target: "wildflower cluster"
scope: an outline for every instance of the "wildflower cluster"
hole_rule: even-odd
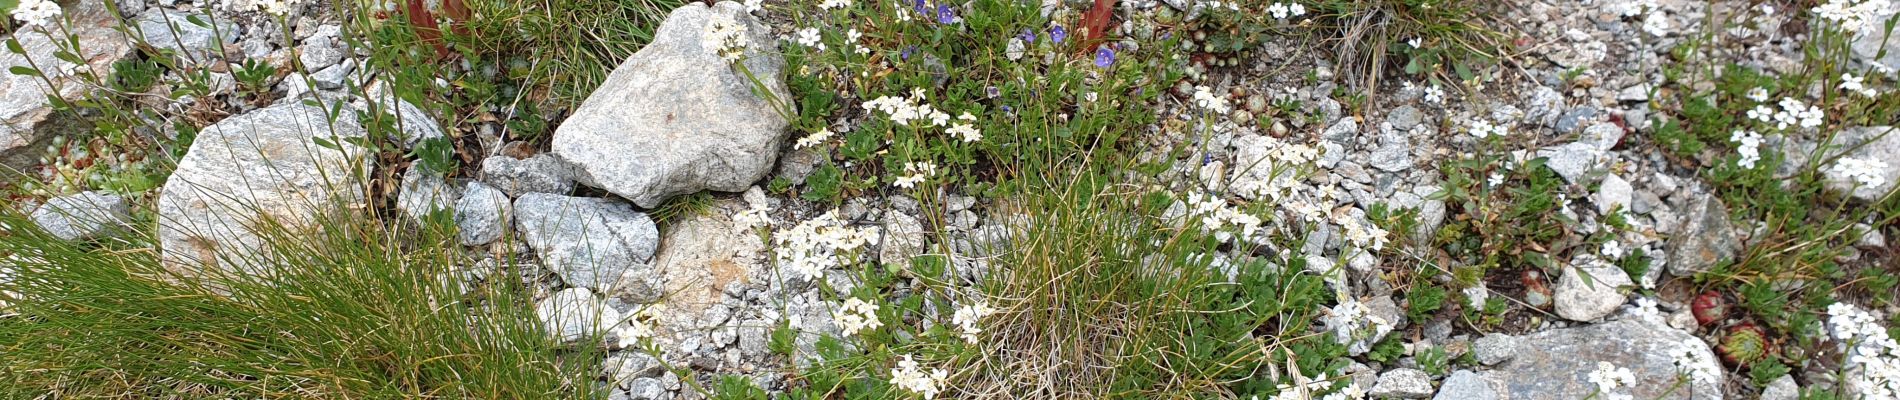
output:
[[[1359,386],[1357,382],[1349,379],[1350,384],[1345,388],[1323,396],[1314,396],[1315,393],[1320,393],[1330,389],[1333,385],[1333,381],[1323,372],[1311,379],[1295,372],[1291,382],[1282,382],[1276,386],[1277,393],[1267,400],[1360,400],[1368,397],[1366,391]]]
[[[1855,34],[1879,34],[1884,28],[1886,19],[1895,13],[1895,5],[1889,0],[1830,0],[1811,9],[1821,19],[1837,23],[1844,31]]]
[[[827,128],[822,128],[818,131],[797,140],[794,145],[794,149],[802,149],[817,146],[826,143],[835,134]]]
[[[982,301],[976,301],[958,308],[952,316],[952,321],[959,331],[959,335],[965,342],[974,344],[977,340],[976,335],[983,331],[977,322],[997,311]]]
[[[1721,370],[1710,367],[1716,364],[1701,352],[1696,351],[1697,347],[1707,346],[1697,339],[1689,339],[1684,341],[1675,349],[1669,352],[1674,364],[1681,373],[1687,375],[1694,383],[1709,384],[1716,384],[1721,378]]]
[[[1791,125],[1798,126],[1802,128],[1814,128],[1822,125],[1825,114],[1817,107],[1793,98],[1783,98],[1777,104],[1781,107],[1778,111],[1765,104],[1760,104],[1746,113],[1749,118],[1766,123],[1774,123],[1777,130],[1785,130]]]
[[[925,399],[933,399],[946,385],[947,373],[944,369],[932,368],[927,374],[910,355],[902,355],[896,368],[891,369],[891,383],[900,388],[918,394]]]
[[[880,307],[874,303],[866,302],[857,298],[850,298],[845,300],[839,309],[832,311],[832,318],[838,325],[844,335],[849,336],[857,335],[860,331],[876,329],[882,326],[881,320],[877,317],[877,313]]]
[[[1188,193],[1186,201],[1190,215],[1199,216],[1202,230],[1214,233],[1216,238],[1223,242],[1231,242],[1235,235],[1227,228],[1232,225],[1242,239],[1251,239],[1263,222],[1261,218],[1241,211],[1215,195],[1205,195],[1201,193]]]
[[[1588,374],[1588,380],[1597,386],[1598,398],[1609,400],[1633,400],[1633,395],[1626,393],[1616,393],[1617,389],[1625,387],[1633,387],[1636,381],[1634,375],[1628,368],[1618,367],[1608,361],[1599,361],[1596,369]]]
[[[1285,2],[1277,2],[1267,7],[1267,12],[1275,18],[1283,20],[1290,18],[1306,15],[1307,11],[1303,5],[1296,2],[1291,3]]]
[[[1225,97],[1214,94],[1210,88],[1206,86],[1197,86],[1193,95],[1193,101],[1196,106],[1213,113],[1220,114],[1225,114],[1231,111],[1231,107]]]
[[[638,344],[640,340],[653,337],[654,329],[654,305],[637,311],[633,316],[613,328],[613,334],[617,337],[615,345],[619,348],[631,348]]]
[[[857,252],[868,244],[876,241],[879,234],[876,227],[853,228],[838,218],[835,209],[774,235],[778,262],[807,279],[816,280],[822,278],[823,270],[847,264]]]
[[[1893,340],[1877,318],[1853,305],[1845,303],[1835,303],[1827,307],[1828,318],[1827,325],[1834,339],[1839,341],[1846,355],[1844,366],[1848,372],[1845,381],[1851,392],[1858,392],[1865,398],[1900,398],[1900,345]]]
[[[736,214],[732,217],[734,230],[740,232],[749,232],[757,228],[769,227],[774,223],[768,214],[770,210],[762,204],[752,204],[748,208]]]
[[[233,0],[225,4],[235,11],[258,10],[273,15],[287,15],[290,11],[298,9],[302,5],[300,0]]]
[[[725,14],[714,14],[702,35],[702,46],[711,49],[728,63],[736,62],[740,60],[746,48],[745,36],[749,30],[745,24]]]
[[[1847,178],[1852,180],[1865,187],[1874,187],[1882,184],[1882,175],[1889,167],[1888,163],[1872,158],[1864,158],[1842,157],[1834,163],[1827,173],[1831,176]]]
[[[947,127],[946,133],[959,137],[963,142],[975,142],[982,139],[982,133],[973,126],[976,116],[966,112],[957,117],[956,125],[951,125],[952,118],[949,114],[936,108],[927,102],[922,88],[913,88],[909,97],[884,96],[862,103],[861,106],[868,111],[876,111],[884,113],[891,121],[902,126],[910,126],[914,122],[936,127]]]
[[[1751,169],[1755,168],[1761,157],[1760,152],[1760,146],[1764,137],[1756,132],[1748,130],[1736,130],[1731,135],[1730,140],[1736,144],[1739,157],[1736,164],[1742,168]]]
[[[937,173],[937,166],[929,161],[907,162],[904,171],[905,175],[899,177],[894,181],[893,186],[906,189],[914,188],[918,184],[923,182]]]
[[[1333,333],[1335,341],[1349,346],[1349,351],[1364,352],[1371,347],[1370,341],[1364,339],[1381,336],[1394,330],[1394,323],[1371,313],[1370,309],[1361,302],[1349,298],[1332,307],[1328,308],[1321,320]]]
[[[1838,85],[1838,88],[1856,93],[1862,96],[1870,98],[1879,96],[1879,91],[1866,85],[1863,77],[1854,75],[1850,73],[1843,73],[1841,77],[1842,83]]]
[[[1481,118],[1473,121],[1467,129],[1472,136],[1482,139],[1493,137],[1501,137],[1507,135],[1506,127],[1495,124],[1486,119]]]
[[[54,0],[21,0],[11,12],[12,17],[27,25],[46,25],[54,21],[62,14],[62,10]]]

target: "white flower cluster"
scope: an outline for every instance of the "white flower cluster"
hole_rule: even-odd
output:
[[[983,137],[981,131],[975,128],[973,124],[977,118],[968,112],[964,112],[956,118],[959,120],[944,132],[958,137],[966,143],[980,141]]]
[[[819,130],[819,131],[798,139],[794,145],[794,149],[801,149],[821,145],[833,137],[834,133],[826,127]]]
[[[958,308],[953,314],[952,323],[958,327],[960,336],[965,342],[973,344],[977,341],[976,335],[983,331],[978,324],[980,320],[996,312],[993,308],[989,307],[987,303],[979,300]]]
[[[1225,97],[1214,94],[1210,88],[1206,86],[1197,86],[1193,95],[1193,100],[1196,106],[1218,114],[1225,114],[1231,111],[1231,107]]]
[[[1736,144],[1739,157],[1737,161],[1737,165],[1746,169],[1751,169],[1755,168],[1761,157],[1760,148],[1763,138],[1763,136],[1756,132],[1748,130],[1736,130],[1731,135],[1730,140]]]
[[[1492,123],[1486,119],[1480,118],[1473,121],[1467,129],[1471,135],[1480,139],[1488,138],[1493,136],[1500,137],[1505,136],[1508,132],[1504,126]]]
[[[1588,380],[1597,386],[1599,398],[1609,400],[1633,400],[1633,395],[1626,393],[1616,393],[1617,389],[1624,387],[1633,387],[1636,382],[1634,375],[1628,368],[1618,367],[1608,361],[1599,361],[1596,369],[1588,374]]]
[[[1718,383],[1721,378],[1721,371],[1710,366],[1719,365],[1712,360],[1707,360],[1703,354],[1694,350],[1699,347],[1706,346],[1697,339],[1686,339],[1675,349],[1669,352],[1678,371],[1689,376],[1694,383],[1713,384]]]
[[[1365,338],[1376,337],[1390,332],[1394,327],[1393,323],[1379,316],[1371,314],[1370,309],[1361,302],[1351,299],[1346,299],[1339,304],[1328,308],[1326,314],[1320,319],[1332,332],[1336,342],[1351,346]]]
[[[1843,177],[1850,179],[1865,187],[1873,187],[1881,184],[1882,175],[1889,167],[1888,163],[1872,158],[1864,158],[1842,157],[1834,163],[1828,172],[1829,175]]]
[[[872,51],[867,47],[862,45],[861,40],[863,36],[863,33],[855,28],[852,28],[847,31],[846,36],[847,42],[851,44],[854,52],[861,55],[869,54]]]
[[[1839,340],[1846,355],[1843,365],[1848,372],[1846,383],[1851,392],[1857,392],[1867,399],[1887,399],[1900,398],[1900,346],[1888,334],[1885,328],[1876,317],[1853,305],[1842,302],[1831,305],[1827,308],[1828,318],[1827,325],[1834,339]]]
[[[744,8],[747,13],[757,13],[763,11],[763,0],[744,0],[743,4]]]
[[[1822,19],[1838,23],[1843,30],[1855,34],[1879,34],[1884,28],[1886,19],[1895,13],[1895,7],[1890,0],[1829,0],[1811,10]]]
[[[851,5],[851,0],[825,0],[818,5],[823,9],[828,10],[843,8]]]
[[[712,16],[703,33],[701,39],[703,47],[712,49],[723,59],[728,63],[740,61],[746,47],[745,35],[749,32],[747,26],[728,15],[716,13]]]
[[[762,204],[752,204],[746,209],[736,214],[732,217],[733,223],[733,229],[737,232],[751,232],[753,229],[772,226],[773,222],[769,215],[770,210]]]
[[[933,368],[927,374],[916,361],[909,355],[903,355],[900,360],[897,367],[892,369],[891,383],[900,388],[920,395],[925,399],[932,399],[941,392],[946,384],[947,372],[939,368]]]
[[[1338,224],[1345,229],[1346,238],[1357,247],[1363,249],[1382,250],[1389,240],[1389,232],[1364,218],[1350,218],[1341,213],[1335,213],[1334,222]]]
[[[1277,2],[1267,7],[1267,12],[1275,18],[1283,20],[1289,18],[1302,16],[1306,14],[1307,10],[1303,5],[1296,2],[1291,3],[1285,2]]]
[[[794,32],[793,41],[804,47],[812,48],[819,52],[825,51],[827,47],[822,41],[822,36],[818,27],[805,27]]]
[[[1659,3],[1655,0],[1624,0],[1620,1],[1615,1],[1608,5],[1608,10],[1617,15],[1623,17],[1632,17],[1643,14],[1645,12],[1659,9]]]
[[[1251,160],[1244,160],[1247,156],[1242,157],[1246,165],[1236,165],[1233,189],[1236,193],[1253,198],[1264,196],[1277,201],[1295,194],[1303,178],[1298,176],[1303,167],[1310,167],[1320,156],[1318,148],[1309,145],[1295,144],[1283,144],[1277,141],[1268,141],[1267,145],[1271,147],[1263,157]]]
[[[1766,88],[1760,87],[1755,87],[1747,91],[1745,96],[1749,99],[1757,103],[1764,103],[1768,101],[1770,95]]]
[[[1213,232],[1218,240],[1229,243],[1235,237],[1233,231],[1238,231],[1240,239],[1252,238],[1263,222],[1261,218],[1238,210],[1216,195],[1205,195],[1201,193],[1189,193],[1186,200],[1190,214],[1199,217],[1204,231]],[[1234,230],[1228,230],[1231,225]]]
[[[1291,382],[1282,382],[1276,386],[1277,392],[1267,400],[1359,400],[1367,398],[1367,392],[1359,386],[1357,381],[1349,380],[1350,384],[1345,388],[1323,396],[1314,396],[1313,393],[1322,392],[1331,388],[1334,382],[1323,372],[1313,378],[1308,378],[1296,372]],[[1256,395],[1252,400],[1259,400]]]
[[[649,338],[654,336],[653,320],[654,316],[652,305],[638,311],[624,323],[620,324],[613,329],[616,340],[616,347],[624,349],[633,347],[638,344],[641,339]]]
[[[1792,98],[1783,98],[1778,103],[1780,110],[1778,111],[1765,104],[1760,104],[1747,112],[1747,117],[1763,122],[1776,124],[1777,129],[1784,130],[1793,125],[1803,128],[1814,128],[1822,125],[1825,115],[1822,110],[1817,107]]]
[[[12,17],[27,25],[46,25],[56,20],[64,12],[54,0],[21,0],[11,12]]]
[[[1856,93],[1869,98],[1877,97],[1880,93],[1875,89],[1864,84],[1864,77],[1854,75],[1850,73],[1843,73],[1841,77],[1842,81],[1838,88]]]
[[[232,9],[239,11],[255,9],[274,15],[285,15],[301,6],[301,0],[233,0],[225,4]]]
[[[936,174],[937,165],[928,161],[910,162],[905,165],[905,176],[900,176],[894,181],[893,186],[906,189],[914,188],[918,184],[923,182]]]
[[[857,335],[861,331],[878,328],[882,326],[881,320],[877,317],[877,313],[880,307],[876,304],[867,302],[857,298],[850,298],[845,300],[839,309],[832,311],[832,318],[838,325],[844,335],[849,336]]]
[[[945,126],[951,118],[949,114],[935,108],[925,101],[924,90],[920,88],[913,88],[909,97],[884,96],[862,103],[861,106],[868,111],[880,111],[888,115],[891,120],[899,125],[908,126],[914,121],[930,121],[931,125],[940,126]]]
[[[876,227],[854,228],[849,226],[837,216],[835,209],[791,228],[774,234],[778,262],[809,280],[823,279],[822,274],[825,269],[841,266],[850,261],[857,251],[877,240],[879,234]]]

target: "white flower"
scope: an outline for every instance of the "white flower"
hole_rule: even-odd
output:
[[[1879,95],[1878,91],[1868,86],[1864,85],[1864,78],[1848,73],[1843,73],[1841,77],[1842,82],[1838,87],[1841,89],[1855,92],[1865,97],[1873,98]]]
[[[1496,125],[1485,119],[1478,119],[1473,121],[1467,129],[1471,135],[1480,139],[1496,136],[1501,137],[1508,133],[1503,126]]]
[[[837,323],[844,335],[849,336],[857,335],[861,331],[879,328],[883,325],[877,315],[879,308],[878,304],[866,302],[857,298],[850,298],[845,300],[838,310],[832,310],[833,320]]]
[[[1755,168],[1761,157],[1760,152],[1760,147],[1763,137],[1754,131],[1738,130],[1731,134],[1730,140],[1736,143],[1738,155],[1737,165],[1746,169],[1751,169]]]
[[[1837,160],[1829,170],[1829,175],[1848,178],[1856,182],[1861,186],[1874,187],[1881,184],[1882,176],[1889,166],[1887,163],[1873,158],[1860,158],[1844,157]]]
[[[748,209],[735,214],[732,218],[734,223],[733,229],[738,232],[751,232],[752,229],[771,226],[773,222],[768,213],[771,211],[762,204],[752,204]]]
[[[1900,398],[1900,343],[1896,343],[1888,334],[1886,328],[1878,318],[1851,304],[1840,302],[1829,306],[1826,311],[1829,315],[1826,326],[1844,354],[1845,385],[1850,392],[1860,393],[1863,398]]]
[[[981,300],[960,307],[955,311],[952,318],[953,324],[957,325],[960,337],[968,343],[976,344],[976,335],[984,331],[977,325],[980,320],[996,311]]]
[[[1284,19],[1301,16],[1307,13],[1304,6],[1298,3],[1276,2],[1267,8],[1268,13],[1277,19]]]
[[[815,49],[821,52],[827,49],[826,45],[822,41],[821,31],[815,27],[808,27],[797,30],[795,34],[794,41],[799,44],[806,47]]]
[[[826,128],[821,128],[820,130],[797,140],[794,145],[794,149],[802,149],[808,147],[816,146],[822,144],[833,136],[833,132]]]
[[[1193,98],[1194,103],[1199,107],[1220,114],[1225,114],[1230,111],[1230,107],[1225,97],[1214,94],[1210,88],[1206,86],[1196,86]]]
[[[763,9],[763,0],[744,0],[744,8],[747,13],[760,13]]]
[[[1653,36],[1662,37],[1667,36],[1670,32],[1672,27],[1664,12],[1650,12],[1644,19],[1642,25],[1642,29]]]
[[[285,15],[290,11],[299,8],[301,0],[235,0],[225,3],[229,8],[236,11],[252,10],[253,9],[262,11],[268,14],[279,15]]]
[[[1504,175],[1498,172],[1491,172],[1487,177],[1487,185],[1491,187],[1495,187],[1501,185],[1505,179]]]
[[[876,227],[852,228],[839,218],[835,209],[810,220],[805,221],[791,228],[775,232],[773,238],[777,260],[785,268],[808,280],[822,279],[823,270],[841,266],[850,261],[865,246],[876,241],[879,234]]]
[[[1879,34],[1884,28],[1886,19],[1895,13],[1894,5],[1888,0],[1829,0],[1825,3],[1811,9],[1821,19],[1837,23],[1844,31],[1854,34]]]
[[[1627,251],[1622,246],[1620,242],[1616,240],[1608,240],[1600,247],[1600,254],[1611,259],[1619,259],[1627,255]]]
[[[1444,102],[1445,98],[1445,94],[1441,87],[1436,84],[1432,84],[1432,85],[1425,87],[1423,93],[1423,100],[1429,103],[1439,104]]]
[[[1608,361],[1599,361],[1596,370],[1588,373],[1588,381],[1596,385],[1600,393],[1606,396],[1612,396],[1616,389],[1623,387],[1633,387],[1636,381],[1632,372],[1627,368],[1618,367]],[[1628,397],[1627,393],[1623,397]]]
[[[819,6],[823,9],[830,10],[851,6],[851,0],[824,0]]]
[[[738,61],[743,55],[747,43],[745,36],[748,30],[747,26],[728,15],[715,13],[711,18],[701,39],[703,47],[711,49],[723,59],[729,63]]]
[[[864,34],[855,28],[852,28],[847,31],[847,42],[851,44],[855,53],[862,55],[868,54],[872,51],[867,47],[862,44],[861,39]]]
[[[895,187],[908,189],[913,188],[919,183],[923,182],[936,174],[936,168],[935,164],[927,161],[921,162],[910,162],[906,164],[905,169],[906,175],[898,177],[893,184]]]
[[[1768,101],[1769,95],[1768,91],[1762,87],[1756,87],[1748,90],[1746,94],[1746,97],[1758,103],[1763,103]]]
[[[1892,75],[1896,72],[1894,68],[1885,64],[1884,62],[1870,62],[1870,66],[1877,74],[1886,75]]]
[[[941,392],[946,383],[947,377],[947,371],[933,367],[929,373],[925,373],[917,362],[909,355],[903,355],[898,363],[897,367],[891,370],[891,383],[900,388],[920,395],[925,399],[932,399]]]
[[[616,347],[621,348],[629,348],[639,343],[639,340],[652,337],[654,333],[651,321],[640,317],[645,314],[643,309],[641,314],[627,321],[614,329],[614,333],[616,337]]]
[[[965,142],[976,142],[982,140],[983,136],[979,130],[975,128],[971,122],[975,121],[976,117],[966,112],[957,117],[961,122],[957,123],[945,131],[947,133],[960,138]]]
[[[1406,43],[1415,49],[1422,48],[1422,38],[1416,37],[1408,40]]]
[[[1818,107],[1806,104],[1802,101],[1790,98],[1783,98],[1778,103],[1780,110],[1774,113],[1773,120],[1778,129],[1785,129],[1791,125],[1795,125],[1804,128],[1815,128],[1823,124],[1825,115]],[[1752,118],[1762,107],[1758,106],[1756,110],[1749,111]]]
[[[64,12],[54,0],[20,0],[11,12],[12,17],[27,25],[46,25],[55,21]]]

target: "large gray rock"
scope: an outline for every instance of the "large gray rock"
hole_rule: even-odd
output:
[[[619,323],[621,317],[618,311],[609,306],[591,291],[585,288],[570,288],[558,292],[547,298],[540,301],[536,306],[536,312],[548,334],[563,344],[580,344],[590,338],[599,337]]]
[[[343,115],[327,118],[325,107],[293,101],[233,116],[202,130],[161,190],[157,208],[160,221],[158,236],[164,264],[187,274],[198,268],[220,268],[230,272],[263,273],[269,268],[265,245],[254,224],[269,223],[293,232],[317,228],[319,214],[361,206],[364,198],[361,175],[370,165],[365,150],[343,139],[365,135],[351,110],[338,108]],[[319,145],[318,139],[335,144],[335,149]]]
[[[552,152],[575,165],[581,181],[629,199],[642,207],[653,208],[672,196],[706,190],[741,192],[764,176],[774,164],[788,122],[781,112],[793,110],[790,94],[782,79],[784,64],[768,28],[744,12],[740,3],[728,1],[709,7],[693,2],[674,11],[657,29],[653,41],[616,68],[598,89],[555,132]],[[723,60],[703,37],[715,15],[732,18],[747,28],[744,65],[757,82]],[[779,102],[778,106],[756,92],[761,87]]]
[[[1444,380],[1433,400],[1499,400],[1499,389],[1493,387],[1492,383],[1467,370],[1457,370]]]
[[[1498,398],[1516,400],[1550,400],[1587,398],[1596,390],[1596,386],[1588,380],[1588,374],[1596,369],[1600,361],[1631,370],[1636,380],[1631,393],[1637,399],[1683,399],[1718,400],[1723,398],[1721,366],[1708,346],[1697,337],[1656,322],[1618,320],[1607,323],[1544,331],[1520,337],[1518,352],[1511,360],[1495,369],[1477,373],[1482,385],[1455,374],[1446,380],[1437,399]],[[1686,350],[1693,355],[1686,368],[1678,368],[1675,355]],[[1447,397],[1455,382],[1462,397]],[[1679,388],[1675,385],[1685,372],[1691,379]],[[1484,388],[1495,390],[1496,397],[1483,396]]]
[[[126,225],[130,216],[129,206],[123,197],[101,191],[90,191],[57,197],[49,200],[32,213],[31,217],[35,223],[48,233],[63,240],[83,240],[107,237],[117,232]]]
[[[1556,311],[1559,316],[1576,321],[1590,321],[1609,315],[1628,299],[1618,288],[1633,285],[1629,276],[1621,268],[1590,256],[1582,256],[1569,267],[1564,269],[1563,274],[1556,286],[1554,293]]]
[[[1874,62],[1879,62],[1890,68],[1900,68],[1900,33],[1888,38],[1883,25],[1879,25],[1883,28],[1870,33],[1858,35],[1852,44],[1852,48],[1855,60],[1863,64]],[[1885,54],[1881,54],[1884,48]]]
[[[482,162],[482,180],[512,197],[519,197],[527,193],[567,194],[575,188],[570,166],[558,158],[547,154],[542,154],[523,159],[517,159],[504,155],[492,156]]]
[[[226,44],[235,43],[240,31],[238,26],[229,20],[199,13],[191,13],[159,8],[156,12],[141,14],[136,23],[138,33],[142,34],[145,42],[157,48],[172,51],[184,62],[207,62],[213,56],[217,56]]]
[[[54,91],[45,84],[50,79],[62,99],[78,100],[90,93],[93,86],[84,83],[80,75],[111,76],[112,64],[131,52],[132,46],[116,28],[120,23],[109,14],[101,0],[82,0],[66,7],[65,13],[74,20],[67,26],[83,45],[78,55],[87,64],[81,65],[66,62],[54,56],[57,41],[64,37],[64,31],[56,30],[50,36],[38,26],[21,27],[13,36],[25,51],[25,56],[0,49],[0,182],[14,181],[17,171],[26,170],[35,164],[53,137],[74,135],[88,130],[85,121],[70,114],[56,114],[48,101],[48,94]],[[12,68],[32,68],[36,63],[46,78],[9,73]]]
[[[463,245],[472,246],[488,244],[501,238],[512,219],[512,205],[504,192],[479,182],[471,182],[467,186],[455,206],[454,217],[459,230],[458,237]]]
[[[1684,213],[1676,235],[1670,241],[1671,247],[1667,255],[1669,273],[1684,277],[1707,271],[1720,263],[1731,261],[1740,255],[1741,242],[1729,218],[1728,210],[1721,200],[1712,195],[1706,195],[1695,201]]]
[[[514,201],[517,231],[543,262],[544,266],[558,274],[570,286],[605,289],[629,269],[643,268],[645,263],[651,261],[659,243],[658,229],[649,217],[624,203],[607,199],[563,196],[541,193],[528,193]]]

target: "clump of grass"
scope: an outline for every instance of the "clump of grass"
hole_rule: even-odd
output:
[[[280,266],[273,275],[182,274],[161,264],[144,237],[101,243],[71,243],[52,238],[18,215],[0,216],[0,249],[12,278],[0,285],[9,305],[0,310],[0,347],[8,355],[0,364],[0,396],[78,398],[568,398],[597,395],[584,377],[590,354],[562,356],[548,339],[517,283],[503,278],[467,295],[462,291],[464,259],[451,231],[441,226],[419,230],[397,228],[354,215],[327,220],[313,233],[266,228],[264,237]],[[493,271],[491,276],[512,277],[513,271]]]
[[[668,13],[689,1],[685,0],[600,0],[552,1],[498,0],[468,2],[473,17],[465,23],[467,35],[449,34],[449,40],[473,66],[501,71],[498,81],[507,83],[510,87],[499,93],[498,103],[509,104],[516,100],[525,99],[560,107],[576,105],[594,90],[611,70],[652,39],[653,32]]]

